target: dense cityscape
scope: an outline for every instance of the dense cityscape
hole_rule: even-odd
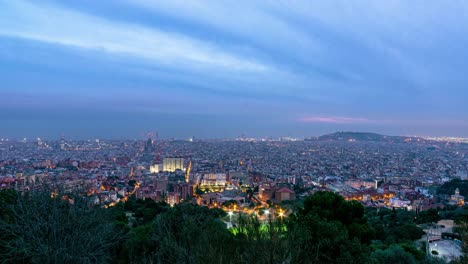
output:
[[[19,140],[1,139],[0,144],[0,189],[17,191],[22,194],[49,190],[51,197],[60,196],[71,203],[75,202],[68,194],[79,194],[84,197],[95,207],[108,208],[127,203],[128,199],[149,200],[173,207],[182,204],[192,204],[213,209],[222,209],[226,215],[223,219],[227,229],[237,230],[241,216],[254,217],[265,224],[269,221],[282,220],[297,212],[298,207],[310,196],[322,192],[334,192],[348,201],[357,201],[367,208],[371,208],[409,211],[416,215],[429,210],[442,210],[463,208],[468,190],[468,144],[446,140],[425,139],[418,137],[389,137],[371,133],[340,132],[319,137],[300,139],[293,138],[259,139],[242,137],[229,140],[200,140],[192,138],[186,140],[160,139],[150,132],[145,140],[68,140],[64,137],[58,140],[25,139]],[[458,259],[462,256],[461,237],[454,229],[454,217],[450,220],[440,218],[444,224],[418,227],[423,231],[418,243],[427,242],[427,253],[430,257],[438,249],[437,256],[449,261]],[[130,227],[136,225],[139,216],[126,209],[126,222]],[[459,239],[446,239],[447,234],[452,234]],[[439,249],[435,248],[439,240]]]

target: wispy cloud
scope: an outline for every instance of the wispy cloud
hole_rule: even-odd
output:
[[[297,121],[307,123],[323,123],[344,124],[358,124],[375,123],[375,121],[374,120],[370,120],[366,118],[343,117],[332,117],[318,116],[315,116],[311,117],[307,117],[301,118]]]
[[[274,46],[278,48],[286,48],[293,44],[298,49],[305,49],[309,52],[315,51],[314,53],[324,52],[324,47],[319,38],[309,34],[301,28],[293,26],[286,20],[274,13],[267,2],[245,1],[241,3],[234,1],[213,1],[209,2],[196,0],[184,1],[179,0],[167,1],[135,0],[127,0],[128,4],[145,8],[151,10],[157,14],[163,14],[175,17],[181,20],[186,20],[192,23],[215,29],[222,32],[244,38],[248,42],[257,44],[264,48]],[[297,50],[286,49],[281,52],[296,52]]]
[[[468,37],[467,2],[405,1],[340,0],[332,1],[232,1],[174,0],[170,1],[130,0],[108,1],[0,0],[0,91],[23,91],[25,96],[0,95],[0,102],[6,114],[24,106],[34,110],[49,107],[48,112],[53,113],[58,109],[87,109],[98,104],[102,109],[132,112],[174,114],[189,113],[225,115],[225,126],[232,115],[243,113],[253,122],[266,119],[289,125],[282,131],[291,131],[299,127],[308,133],[319,126],[303,124],[341,124],[364,128],[373,127],[415,127],[424,132],[440,125],[448,131],[465,122],[468,112],[466,63]],[[45,91],[57,97],[40,96]],[[199,126],[211,127],[211,122]]]
[[[152,61],[161,64],[181,67],[195,64],[199,67],[222,67],[229,70],[262,71],[267,70],[268,66],[254,60],[237,56],[225,51],[215,44],[175,33],[133,24],[117,22],[92,16],[57,6],[37,5],[19,0],[5,1],[0,3],[0,36],[15,37],[56,44],[96,50],[123,55],[134,56]]]

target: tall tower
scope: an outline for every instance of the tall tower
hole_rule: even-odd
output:
[[[61,134],[60,147],[62,150],[65,149],[65,143],[66,145],[65,138],[63,131]]]
[[[147,138],[148,137],[146,142],[145,143],[144,151],[149,153],[154,152],[154,143],[151,137],[152,135],[152,133],[148,132],[147,134]]]
[[[158,165],[161,161],[161,142],[159,140],[159,135],[157,131],[156,134],[156,144],[155,142],[157,149],[158,153],[157,154],[156,162]]]

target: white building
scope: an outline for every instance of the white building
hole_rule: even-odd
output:
[[[224,173],[209,173],[211,174],[206,174],[203,176],[202,185],[209,186],[221,186],[226,185],[226,174]]]
[[[166,172],[173,172],[179,169],[182,170],[184,170],[184,158],[164,158],[163,161],[163,171]]]
[[[150,167],[150,173],[160,173],[158,172],[163,171],[163,165],[161,164],[155,164],[151,166]]]
[[[401,208],[408,207],[411,205],[411,201],[407,200],[402,200],[398,198],[391,198],[389,202],[390,202],[390,206],[397,208]]]

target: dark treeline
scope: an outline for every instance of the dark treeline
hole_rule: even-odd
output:
[[[446,182],[438,189],[437,193],[440,194],[445,194],[450,195],[454,194],[455,190],[458,188],[460,192],[461,195],[466,196],[468,195],[468,180],[453,179],[452,181]]]
[[[261,223],[255,216],[237,215],[236,227],[228,230],[224,222],[227,217],[224,211],[217,209],[210,209],[186,203],[171,207],[165,203],[157,203],[152,200],[138,200],[132,197],[126,202],[107,209],[90,205],[87,199],[77,195],[51,197],[49,192],[28,193],[24,195],[8,190],[0,192],[0,262],[5,263],[393,263],[444,263],[436,258],[427,258],[423,247],[418,247],[413,241],[420,238],[423,233],[418,223],[438,220],[431,212],[418,215],[404,210],[366,209],[358,202],[344,200],[341,196],[328,192],[318,192],[304,201],[304,205],[287,218]]]

